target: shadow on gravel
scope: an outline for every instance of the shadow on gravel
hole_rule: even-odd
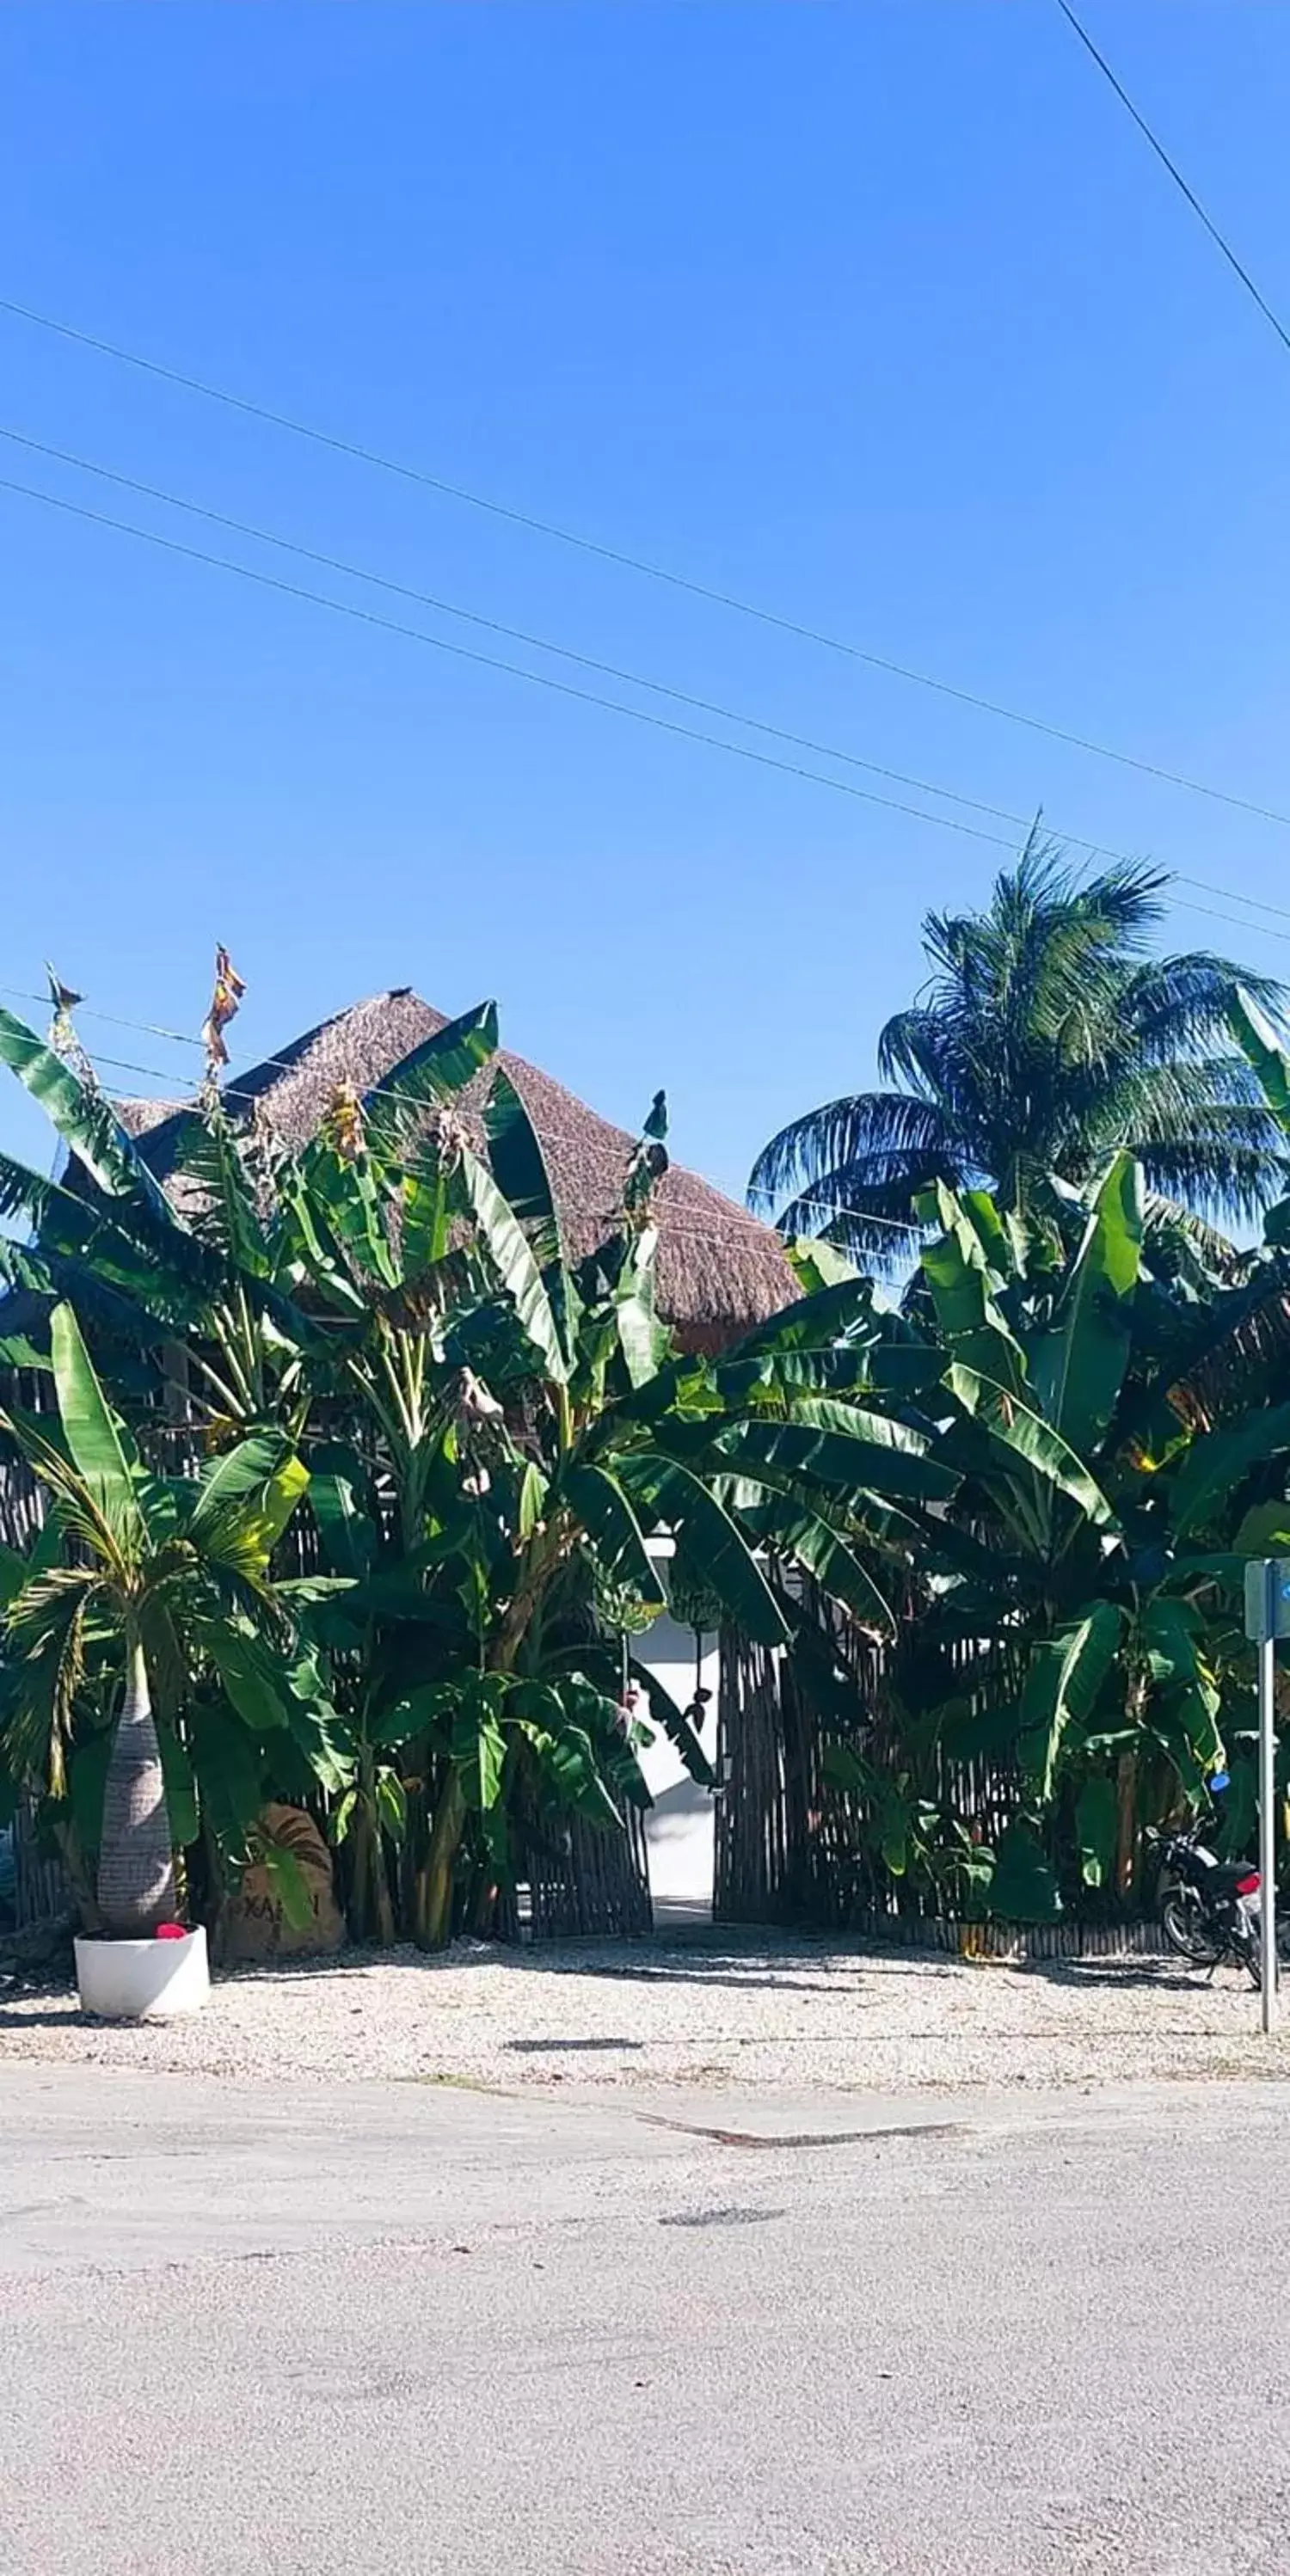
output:
[[[640,2050],[644,2045],[642,2041],[620,2036],[596,2036],[579,2038],[513,2039],[504,2043],[508,2052],[527,2054],[553,2053],[558,2054],[582,2052]]]
[[[580,1975],[638,1983],[674,1983],[689,1987],[712,1986],[746,1992],[769,1991],[783,1992],[790,1983],[795,1993],[838,1994],[837,1982],[804,1978],[791,1974],[793,1962],[787,1962],[782,1972],[756,1975],[695,1968],[680,1964],[657,1964],[644,1955],[640,1963],[544,1961],[536,1949],[524,1963],[537,1968],[545,1967],[548,1973]]]
[[[1048,1983],[1078,1989],[1104,1988],[1119,1991],[1138,1989],[1166,1992],[1194,1992],[1208,1971],[1180,1960],[1121,1959],[1069,1959],[1031,1960],[1020,1964],[1020,1972]]]

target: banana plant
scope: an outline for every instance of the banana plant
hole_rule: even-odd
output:
[[[1181,1337],[1170,1300],[1149,1270],[1142,1179],[1130,1156],[1118,1157],[1093,1196],[1080,1242],[1070,1258],[1008,1225],[982,1194],[941,1191],[922,1213],[942,1227],[923,1259],[928,1334],[943,1364],[937,1399],[947,1409],[933,1454],[958,1475],[939,1527],[920,1523],[926,1569],[939,1569],[926,1618],[906,1646],[901,1684],[911,1727],[932,1710],[934,1740],[951,1758],[998,1757],[1015,1763],[1023,1797],[1019,1834],[996,1898],[1044,1912],[1058,1904],[1052,1857],[1062,1842],[1083,1884],[1130,1891],[1145,1817],[1198,1794],[1224,1753],[1220,1722],[1245,1666],[1238,1607],[1243,1558],[1267,1537],[1268,1513],[1285,1521],[1290,1405],[1261,1410],[1230,1426],[1200,1431],[1180,1384]]]
[[[664,1606],[663,1546],[681,1586],[754,1641],[806,1654],[818,1602],[834,1603],[871,1636],[896,1634],[889,1572],[902,1581],[909,1537],[946,1510],[963,1471],[937,1453],[941,1426],[924,1399],[941,1357],[878,1310],[867,1284],[803,1255],[804,1296],[719,1363],[678,1352],[657,1311],[658,1182],[667,1166],[665,1101],[658,1095],[622,1177],[619,1211],[588,1258],[570,1261],[538,1138],[496,1051],[496,1012],[486,1003],[428,1041],[362,1098],[340,1093],[321,1132],[298,1153],[276,1151],[214,1110],[179,1123],[175,1208],[100,1098],[17,1024],[0,1019],[0,1053],[47,1107],[81,1170],[73,1187],[7,1168],[8,1203],[35,1221],[18,1276],[83,1308],[108,1370],[130,1343],[149,1365],[183,1352],[184,1429],[216,1443],[272,1434],[291,1440],[310,1471],[311,1546],[282,1587],[307,1649],[293,1685],[334,1765],[325,1787],[357,1930],[441,1942],[460,1915],[466,1882],[505,1879],[515,1818],[579,1811],[606,1821],[644,1797],[625,1678],[700,1778],[708,1769],[692,1728],[632,1657],[629,1640]],[[192,1718],[222,1836],[244,1835],[250,1786],[242,1738],[225,1733],[223,1773],[213,1758],[220,1722],[200,1705]]]
[[[173,1715],[187,1705],[199,1667],[207,1666],[234,1707],[287,1724],[278,1679],[287,1624],[269,1576],[270,1559],[309,1481],[305,1469],[279,1438],[256,1434],[187,1479],[149,1475],[127,1430],[106,1399],[71,1307],[63,1303],[50,1316],[50,1350],[58,1414],[35,1416],[0,1407],[0,1430],[46,1491],[48,1519],[30,1561],[6,1551],[0,1567],[6,1647],[0,1703],[4,1757],[13,1778],[65,1809],[76,1732],[91,1701],[111,1708],[93,1910],[108,1935],[143,1937],[177,1910],[173,1840],[155,1711],[158,1698]]]
[[[351,1900],[366,1930],[387,1931],[395,1913],[425,1943],[444,1940],[460,1903],[459,1867],[505,1875],[510,1819],[554,1801],[605,1821],[645,1796],[623,1692],[624,1642],[666,1606],[657,1540],[665,1539],[681,1578],[751,1639],[783,1646],[804,1614],[783,1579],[791,1567],[875,1627],[893,1629],[893,1615],[864,1559],[859,1503],[868,1489],[933,1503],[953,1491],[954,1474],[932,1459],[927,1429],[851,1402],[859,1352],[836,1348],[864,1301],[825,1294],[814,1322],[809,1298],[722,1368],[677,1352],[657,1312],[655,1188],[667,1161],[661,1096],[624,1171],[619,1215],[589,1258],[570,1264],[540,1144],[509,1076],[496,1068],[472,1129],[426,1094],[434,1057],[396,1072],[302,1158],[292,1183],[310,1308],[329,1294],[363,1302],[367,1323],[341,1350],[349,1440],[310,1450],[311,1502],[326,1570],[305,1615],[335,1666],[357,1748],[355,1775],[334,1827],[351,1852]],[[692,1729],[627,1651],[627,1672],[698,1777],[708,1768]]]

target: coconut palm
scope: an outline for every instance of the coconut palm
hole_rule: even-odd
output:
[[[280,1617],[268,1579],[268,1558],[309,1479],[278,1434],[257,1434],[209,1463],[198,1478],[149,1478],[123,1426],[106,1401],[70,1305],[61,1304],[50,1317],[50,1352],[59,1419],[0,1408],[0,1427],[47,1492],[46,1526],[29,1560],[2,1551],[0,1598],[5,1598],[6,1653],[0,1714],[6,1763],[15,1779],[63,1800],[72,1735],[88,1704],[119,1698],[103,1798],[96,1908],[103,1930],[119,1937],[145,1937],[177,1911],[172,1841],[153,1700],[154,1687],[175,1709],[197,1664],[214,1665],[232,1699],[242,1704],[274,1694],[273,1666],[256,1631],[266,1618]]]
[[[790,1123],[765,1146],[751,1176],[750,1193],[786,1198],[778,1222],[784,1233],[820,1234],[886,1263],[908,1254],[915,1239],[914,1198],[929,1186],[990,1187],[1004,1210],[1039,1210],[1051,1199],[1052,1177],[1084,1189],[1125,1149],[1141,1160],[1148,1191],[1191,1223],[1223,1226],[1252,1220],[1286,1188],[1286,1143],[1249,1067],[1227,1041],[1228,1014],[1240,986],[1276,1010],[1283,988],[1204,951],[1157,958],[1147,952],[1169,877],[1146,864],[1119,864],[1081,885],[1057,848],[1032,834],[1016,868],[999,876],[985,912],[927,916],[923,944],[933,973],[913,1006],[887,1021],[878,1043],[878,1069],[888,1088],[839,1098]]]

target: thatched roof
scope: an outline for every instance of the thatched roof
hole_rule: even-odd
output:
[[[688,1348],[717,1350],[799,1294],[776,1234],[697,1175],[674,1165],[658,1188],[655,1210],[660,1233],[658,1276],[660,1309]],[[285,1145],[300,1146],[321,1127],[342,1084],[364,1094],[447,1021],[405,987],[375,995],[309,1031],[276,1057],[226,1083],[224,1097],[234,1115],[256,1106]],[[617,1209],[634,1137],[605,1121],[545,1072],[505,1050],[497,1057],[522,1098],[544,1150],[569,1254],[577,1260],[601,1241]],[[171,1179],[177,1111],[162,1102],[122,1102],[119,1113],[163,1183]],[[478,1128],[486,1071],[462,1098],[466,1124]]]

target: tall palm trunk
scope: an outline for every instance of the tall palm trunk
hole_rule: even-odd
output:
[[[159,1924],[173,1918],[177,1903],[170,1828],[158,1741],[152,1714],[143,1647],[137,1636],[127,1638],[126,1692],[109,1763],[105,1790],[98,1878],[98,1906],[106,1933],[120,1937],[146,1938]]]

